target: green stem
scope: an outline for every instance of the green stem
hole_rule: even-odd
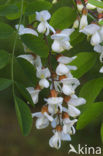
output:
[[[16,45],[18,34],[18,33],[20,26],[22,18],[23,12],[23,4],[24,0],[21,0],[21,6],[20,17],[18,29],[16,33],[15,40],[13,46],[12,54],[11,59],[11,76],[12,84],[12,88],[13,98],[14,96],[14,56]]]

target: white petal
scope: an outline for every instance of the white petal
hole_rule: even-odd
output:
[[[103,46],[99,45],[95,45],[97,46],[94,46],[94,51],[98,52],[99,53],[103,52]]]
[[[79,31],[87,35],[92,35],[97,31],[100,29],[100,28],[101,27],[96,24],[90,24],[88,25],[83,29]]]
[[[35,61],[34,57],[33,56],[28,54],[23,54],[25,55],[19,55],[18,58],[22,58],[27,60],[28,61],[32,64],[34,65]]]
[[[36,76],[41,79],[47,78],[51,76],[51,74],[48,68],[40,69],[42,68],[37,68],[37,71]]]
[[[31,34],[37,36],[38,36],[38,34],[35,30],[28,28],[24,28],[20,33],[19,31],[19,35],[27,34]]]
[[[72,86],[70,85],[63,84],[62,90],[65,95],[69,95],[74,94],[74,90]]]
[[[55,40],[54,41],[52,45],[52,50],[55,52],[59,53],[63,51],[64,50],[61,46],[59,41]]]
[[[62,132],[61,137],[62,140],[65,141],[71,141],[71,138],[69,134],[66,134]]]
[[[71,105],[69,105],[68,112],[68,114],[72,117],[76,117],[80,115],[80,110]]]
[[[49,145],[54,148],[59,149],[61,146],[61,140],[59,135],[57,131],[54,135],[54,136],[51,137],[49,141]]]
[[[50,13],[46,10],[42,10],[44,11],[36,12],[36,19],[39,21],[46,21],[51,18],[51,17]]]
[[[45,117],[41,117],[37,119],[36,122],[36,127],[37,129],[41,129],[46,128],[49,124],[49,122],[47,118]]]
[[[71,62],[75,59],[76,59],[77,56],[71,57],[70,57],[63,56],[59,57],[57,61],[62,64],[67,64]]]
[[[76,98],[74,95],[74,98],[72,94],[70,101],[69,99],[68,105],[69,104],[75,106],[79,106],[85,104],[86,102],[86,100],[84,98],[80,98],[79,96],[79,99],[76,95]]]
[[[91,37],[91,43],[93,46],[97,45],[101,42],[101,38],[99,33],[98,32],[94,32],[96,33]]]
[[[46,31],[46,27],[44,22],[42,22],[38,25],[37,29],[39,33],[44,33]]]
[[[51,116],[46,112],[45,111],[44,116],[46,116],[48,120],[52,122],[53,121],[53,117]]]
[[[87,3],[86,8],[89,9],[95,9],[97,7],[89,3]]]
[[[99,71],[101,73],[103,73],[103,66],[102,66]]]
[[[63,34],[65,34],[69,36],[74,32],[74,31],[73,27],[72,29],[65,29],[60,32]]]
[[[41,79],[39,82],[40,87],[43,88],[48,88],[49,87],[49,83],[48,80],[45,79]]]
[[[87,17],[86,15],[82,15],[80,22],[80,30],[85,28],[88,24]]]
[[[71,70],[77,70],[77,67],[75,67],[77,66],[67,65],[68,69]]]
[[[37,113],[32,113],[32,119],[34,117],[38,117],[39,118],[43,116],[44,115],[40,112],[35,112]]]
[[[47,103],[53,105],[62,104],[63,100],[63,98],[61,97],[51,97],[47,99],[44,99]]]
[[[59,75],[64,75],[68,74],[69,70],[67,66],[63,64],[60,63],[57,67],[56,70],[56,74]]]

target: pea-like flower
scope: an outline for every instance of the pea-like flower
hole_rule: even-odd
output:
[[[53,148],[59,149],[61,147],[61,143],[62,139],[64,141],[71,141],[71,138],[69,134],[65,134],[62,130],[62,127],[59,125],[57,125],[56,130],[52,132],[55,134],[51,137],[49,141],[49,145]]]
[[[48,114],[48,106],[44,105],[41,110],[41,112],[37,112],[32,114],[32,117],[37,117],[36,123],[36,127],[37,129],[41,129],[45,128],[49,125],[49,121],[52,122],[53,121],[53,117]]]
[[[70,42],[70,37],[71,33],[75,30],[73,29],[66,29],[62,30],[60,33],[56,33],[51,36],[51,39],[55,40],[54,41],[52,45],[52,50],[55,52],[60,53],[65,50],[69,50],[72,46],[71,47],[69,40]]]
[[[41,33],[45,33],[47,36],[49,34],[50,30],[54,33],[55,33],[55,31],[53,27],[49,25],[50,24],[46,21],[49,20],[51,17],[50,13],[46,10],[44,10],[40,12],[36,12],[36,20],[40,22],[40,23],[37,28],[38,32]]]
[[[61,81],[63,85],[62,90],[62,92],[66,95],[71,95],[75,93],[75,88],[76,90],[77,86],[81,85],[80,84],[79,80],[75,78],[64,78],[66,79],[62,79]]]
[[[33,87],[29,87],[27,88],[26,88],[29,93],[31,96],[34,104],[37,104],[38,102],[39,95],[40,89],[34,89]]]
[[[38,34],[35,30],[30,28],[26,28],[21,24],[20,26],[18,25],[15,26],[17,30],[19,27],[18,33],[19,35],[30,34],[37,36],[38,36]]]

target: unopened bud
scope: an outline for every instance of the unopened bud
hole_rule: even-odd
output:
[[[64,96],[64,102],[67,103],[71,98],[71,96]]]
[[[55,89],[53,89],[50,91],[51,97],[57,97],[58,93]]]
[[[76,0],[77,6],[78,11],[81,12],[84,7],[81,1],[82,0]]]
[[[62,115],[62,119],[70,118],[69,117],[69,116],[67,112],[63,112]]]
[[[43,115],[46,111],[48,114],[48,106],[44,106],[41,108],[41,112]]]
[[[57,131],[61,132],[62,130],[62,126],[61,125],[57,125],[56,128]]]

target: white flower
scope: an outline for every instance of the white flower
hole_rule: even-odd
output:
[[[79,84],[80,86],[80,83],[78,79],[74,78],[64,78],[66,79],[62,79],[61,81],[63,84],[62,90],[65,95],[71,95],[75,93],[75,89],[76,89]]]
[[[70,43],[69,40],[70,42],[70,37],[69,37],[74,30],[75,29],[65,29],[59,33],[53,34],[51,37],[51,39],[55,40],[54,41],[52,45],[52,50],[58,53],[59,53],[65,50],[69,50],[71,47]]]
[[[50,13],[46,10],[44,10],[40,12],[36,12],[36,18],[39,22],[40,20],[40,23],[37,28],[38,32],[41,33],[45,33],[46,31],[46,35],[48,35],[50,30],[54,33],[55,33],[55,31],[53,27],[48,24],[47,19],[48,21],[51,17]]]
[[[52,116],[48,115],[48,113],[46,112],[42,113],[40,112],[36,112],[38,113],[34,113],[33,112],[32,117],[37,117],[38,119],[36,121],[36,127],[37,129],[41,129],[45,128],[49,125],[49,121],[52,122],[53,120]]]
[[[96,24],[90,24],[88,25],[83,29],[79,31],[89,36],[92,35],[100,29],[100,28],[101,27]]]
[[[61,147],[61,143],[62,139],[64,141],[71,141],[71,138],[69,134],[64,134],[63,131],[57,131],[57,129],[54,133],[54,135],[50,138],[49,143],[49,145],[53,148],[59,149]]]
[[[90,9],[95,9],[97,7],[89,3],[87,3],[86,6],[86,8],[92,10]]]
[[[38,33],[34,30],[30,28],[25,28],[21,23],[20,28],[19,26],[19,25],[14,26],[16,27],[17,30],[19,28],[18,35],[19,33],[19,35],[30,34],[37,36],[38,36]]]
[[[63,98],[61,97],[51,97],[47,99],[46,98],[44,99],[47,103],[47,104],[52,106],[49,107],[49,111],[52,113],[51,111],[54,110],[55,110],[54,113],[58,112],[57,111],[57,107],[59,107],[61,112],[62,112],[62,106]],[[51,108],[53,110],[50,111]],[[53,107],[53,105],[54,105],[54,106]]]
[[[92,34],[91,40],[91,44],[94,46],[97,45],[101,42],[101,38],[99,32],[95,32],[93,36]]]
[[[36,76],[41,79],[48,78],[52,75],[51,74],[48,68],[42,68],[44,69],[40,68],[37,68]]]
[[[40,90],[36,89],[32,88],[34,87],[29,87],[27,88],[26,88],[29,93],[31,96],[34,104],[38,103],[38,98]]]
[[[73,61],[73,60],[77,58],[77,56],[71,57],[62,56],[58,58],[57,61],[58,62],[62,64],[68,64]]]
[[[49,87],[49,83],[48,80],[44,79],[41,79],[39,82],[40,87],[43,89],[44,88],[48,88]]]
[[[63,127],[63,131],[65,134],[69,133],[71,135],[76,133],[74,132],[76,132],[74,127],[73,126],[77,121],[77,119],[71,120],[69,118],[65,118],[64,120],[63,118],[63,125],[64,123]]]
[[[80,13],[82,11],[84,7],[81,1],[82,0],[76,0],[77,4],[77,8]]]

